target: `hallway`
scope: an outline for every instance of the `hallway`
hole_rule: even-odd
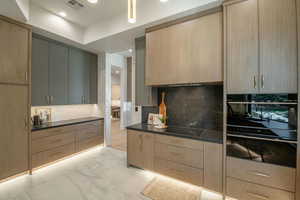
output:
[[[112,119],[111,124],[112,142],[112,148],[122,151],[126,152],[127,150],[127,133],[126,129],[122,130],[120,128],[120,120],[118,119]]]

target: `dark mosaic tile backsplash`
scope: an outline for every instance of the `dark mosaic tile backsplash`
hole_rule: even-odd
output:
[[[174,87],[158,88],[159,95],[158,96],[160,105],[161,99],[161,94],[163,91],[166,92],[166,101],[168,120],[168,125],[173,126],[189,127],[198,128],[203,128],[221,130],[223,126],[223,86],[217,85],[211,86],[190,86]],[[147,122],[148,113],[158,113],[158,107],[142,107],[142,122],[145,123]]]

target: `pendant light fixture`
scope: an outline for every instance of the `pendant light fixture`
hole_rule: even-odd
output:
[[[135,23],[136,21],[136,0],[128,0],[128,22],[131,23]]]

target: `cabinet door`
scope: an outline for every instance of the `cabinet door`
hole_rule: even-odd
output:
[[[0,179],[6,178],[28,170],[28,138],[29,130],[28,126],[29,122],[28,109],[28,86],[4,85],[0,85],[0,91],[1,95],[0,102],[0,125],[1,129],[0,136]]]
[[[213,14],[208,15],[177,25],[176,30],[176,39],[177,47],[175,48],[178,53],[175,58],[177,63],[172,64],[178,66],[178,78],[175,83],[184,83],[219,82],[223,81],[222,58],[222,12],[218,12]]]
[[[0,82],[5,83],[11,83],[24,84],[28,83],[27,76],[28,78],[28,73],[29,67],[28,69],[29,61],[28,63],[29,55],[29,40],[30,32],[26,29],[17,25],[9,23],[1,19],[0,20],[0,78]]]
[[[141,132],[133,131],[128,131],[127,134],[127,141],[128,145],[127,152],[127,161],[129,165],[132,165],[138,167],[143,168],[144,164],[143,165],[144,161],[142,150],[143,151],[142,141],[143,139],[143,135]]]
[[[162,29],[152,32],[146,34],[146,85],[161,85],[172,84],[176,83],[177,71],[177,66],[179,63],[175,62],[181,58],[176,55],[181,54],[177,48],[181,46],[177,43],[180,41],[183,41],[175,37],[181,34],[175,30],[175,26],[172,27]],[[177,63],[174,65],[172,64]]]
[[[88,81],[89,87],[89,94],[88,98],[89,98],[87,103],[92,104],[97,104],[98,102],[98,59],[97,55],[91,54],[90,53],[91,64],[90,62],[89,77],[89,83]]]
[[[143,159],[143,169],[152,170],[154,169],[154,135],[150,133],[143,133],[142,136],[142,143],[143,151],[142,149]]]
[[[154,88],[149,86],[146,86],[147,82],[152,80],[145,78],[148,77],[146,76],[152,77],[152,71],[150,72],[147,70],[153,70],[149,68],[145,70],[145,64],[146,44],[145,37],[140,37],[142,38],[137,38],[135,41],[135,68],[134,66],[135,72],[135,104],[137,105],[150,106],[156,106],[157,104],[157,89]]]
[[[260,67],[261,89],[261,93],[297,93],[297,42],[296,0],[259,0],[260,31]]]
[[[247,0],[227,6],[226,13],[226,40],[227,48],[226,46],[227,60],[226,66],[227,74],[227,90],[229,94],[242,93],[258,93],[258,76],[259,72],[258,39],[258,5],[257,0]]]
[[[83,104],[84,97],[85,93],[85,84],[86,86],[85,77],[85,72],[86,74],[85,68],[86,60],[85,53],[82,51],[78,49],[71,48],[70,50],[69,59],[69,88],[68,86],[69,94],[69,104]]]
[[[49,104],[48,100],[48,89],[49,85],[48,82],[49,82],[48,78],[49,72],[48,74],[49,66],[48,68],[49,60],[49,45],[48,41],[40,39],[33,37],[32,42],[32,105],[35,106],[44,106]]]
[[[67,80],[68,76],[67,72],[68,62],[68,48],[64,46],[54,43],[49,43],[49,96],[51,96],[51,101],[49,102],[53,105],[66,105],[68,101],[67,90]]]
[[[206,143],[204,145],[204,187],[211,190],[222,193],[223,189],[223,157],[222,144]]]

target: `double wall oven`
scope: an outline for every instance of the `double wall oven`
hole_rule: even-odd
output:
[[[229,156],[261,162],[296,168],[297,156],[297,116],[298,102],[296,94],[282,94],[278,95],[264,94],[248,94],[244,95],[227,95],[227,156]]]

